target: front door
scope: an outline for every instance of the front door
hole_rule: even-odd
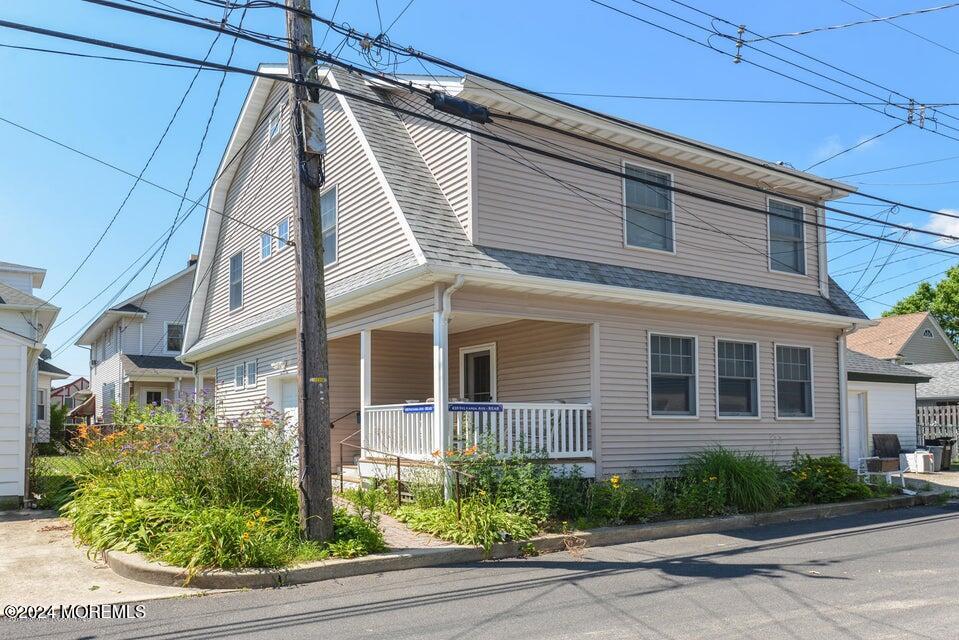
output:
[[[297,424],[298,408],[298,402],[297,383],[295,378],[291,379],[283,380],[281,384],[281,392],[280,409],[283,413],[288,425],[293,426]]]
[[[846,457],[847,464],[851,466],[858,466],[858,459],[868,455],[868,441],[867,396],[866,392],[854,391],[848,394],[847,423],[847,439],[848,449]]]
[[[462,382],[462,394],[465,400],[473,402],[492,402],[495,398],[495,349],[491,347],[476,347],[461,350]]]

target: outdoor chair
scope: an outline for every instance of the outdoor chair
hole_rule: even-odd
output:
[[[900,453],[909,453],[902,449],[898,436],[895,434],[872,434],[874,457],[871,465],[869,471],[880,472],[891,472],[900,470]]]

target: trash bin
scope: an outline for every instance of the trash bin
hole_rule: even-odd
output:
[[[944,447],[937,444],[928,444],[928,440],[925,448],[932,454],[933,458],[932,470],[937,471],[941,470],[943,462],[943,457]]]
[[[937,438],[929,438],[925,439],[925,444],[928,448],[937,447],[942,447],[941,458],[941,462],[936,465],[937,470],[950,470],[953,452],[953,448],[956,443],[955,439],[947,437],[939,437]]]

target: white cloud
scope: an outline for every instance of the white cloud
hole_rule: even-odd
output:
[[[844,150],[861,143],[861,145],[849,153],[857,153],[871,148],[879,144],[880,139],[868,140],[875,135],[871,133],[858,136],[854,142],[844,143],[839,134],[833,134],[825,138],[811,154],[810,163],[814,164],[832,156]]]
[[[955,209],[940,209],[938,212],[948,214],[948,216],[934,215],[930,214],[928,219],[923,229],[952,236],[959,237],[959,210]],[[954,245],[958,242],[945,238],[937,238],[936,243],[946,245]]]

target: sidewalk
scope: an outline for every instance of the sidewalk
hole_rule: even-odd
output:
[[[101,560],[87,557],[85,550],[76,547],[72,541],[70,523],[50,511],[0,511],[0,605],[103,604],[200,594],[201,590],[158,586],[130,580],[117,575]]]

